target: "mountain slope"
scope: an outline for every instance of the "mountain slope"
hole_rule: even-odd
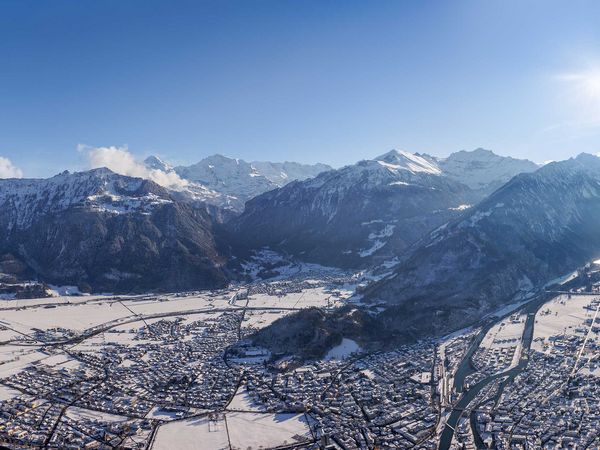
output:
[[[366,266],[376,260],[389,258],[401,252],[427,232],[456,216],[470,203],[476,199],[465,185],[441,176],[438,168],[425,158],[405,152],[392,151],[374,160],[362,161],[354,165],[326,172],[310,180],[293,182],[280,189],[268,192],[247,202],[245,212],[228,223],[232,238],[241,246],[252,249],[268,246],[275,250],[288,252],[309,261],[332,265],[356,267]]]
[[[29,274],[55,284],[86,285],[97,291],[125,291],[147,289],[185,289],[221,286],[227,282],[223,269],[224,259],[217,249],[214,238],[212,221],[206,213],[174,199],[168,191],[150,181],[118,175],[106,169],[96,169],[91,171],[71,174],[66,172],[46,180],[0,180],[0,254],[12,254],[27,266]]]
[[[399,264],[393,275],[373,285],[365,295],[367,301],[384,302],[391,306],[382,317],[388,327],[399,330],[411,330],[416,335],[439,333],[468,324],[525,291],[571,271],[600,255],[600,158],[583,154],[574,159],[547,165],[532,173],[519,175],[460,218],[433,232]]]
[[[465,210],[482,199],[499,184],[523,170],[530,171],[537,166],[531,162],[502,157],[485,150],[478,149],[472,152],[460,152],[443,159],[425,155],[393,150],[372,160],[362,161],[354,165],[326,172],[311,180],[289,184],[283,188],[269,192],[249,201],[243,214],[231,222],[230,227],[239,245],[252,249],[267,247],[292,254],[309,261],[332,265],[363,267],[400,255],[410,246],[433,229],[458,216]]]
[[[295,162],[287,162],[277,163],[262,161],[254,161],[250,164],[257,170],[257,172],[272,182],[279,188],[290,182],[296,180],[303,180],[314,177],[321,173],[333,169],[329,166],[321,163],[311,164],[303,164]]]

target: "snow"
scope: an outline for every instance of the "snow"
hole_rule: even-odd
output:
[[[66,415],[74,420],[89,420],[105,422],[125,422],[129,420],[128,417],[116,415],[104,412],[94,411],[96,410],[90,410],[83,408],[71,406],[66,410]]]
[[[441,171],[435,162],[429,160],[417,154],[415,154],[405,151],[399,151],[393,150],[375,159],[379,164],[387,168],[392,171],[404,170],[414,173],[426,173],[436,175],[440,175]]]
[[[32,363],[39,361],[47,357],[47,355],[35,349],[24,347],[9,345],[4,345],[0,347],[0,378],[7,378],[19,372]]]
[[[12,399],[22,394],[18,391],[9,387],[2,385],[0,385],[0,401],[4,401]]]
[[[333,267],[328,267],[313,263],[306,263],[289,256],[278,253],[267,248],[264,248],[255,252],[250,259],[241,264],[243,271],[254,280],[262,279],[259,275],[267,264],[272,267],[270,276],[266,277],[270,281],[282,280],[290,278],[292,276],[297,277],[302,276],[307,277],[312,275],[319,276],[326,273],[332,274],[341,273],[340,269]]]
[[[133,178],[116,174],[105,168],[70,174],[66,172],[48,179],[20,179],[0,180],[0,205],[6,204],[10,206],[11,213],[7,219],[9,230],[24,228],[30,225],[35,217],[42,214],[61,212],[73,206],[84,206],[93,210],[118,214],[123,214],[138,211],[149,212],[159,205],[172,202],[170,198],[163,198],[151,192],[139,191],[145,181],[140,178]]]
[[[536,320],[534,330],[534,341],[531,346],[536,350],[546,352],[550,350],[543,345],[549,343],[549,338],[553,336],[557,336],[565,334],[578,334],[582,335],[587,331],[586,320],[590,320],[594,317],[595,309],[593,302],[599,297],[592,295],[574,295],[568,298],[568,295],[561,295],[546,303],[541,307],[536,315]]]
[[[534,171],[539,167],[531,161],[511,158],[497,155],[490,151],[482,149],[477,149],[473,151],[461,151],[453,153],[449,157],[436,159],[438,165],[444,174],[450,178],[459,181],[473,189],[480,189],[485,188],[493,184],[499,185],[504,183],[517,174]]]
[[[360,347],[353,339],[343,338],[341,343],[329,350],[324,359],[327,360],[335,360],[344,359],[355,353],[362,351]]]
[[[153,447],[154,450],[195,450],[199,449],[224,450],[231,448],[271,448],[296,442],[308,441],[311,437],[309,426],[303,414],[275,414],[244,412],[227,412],[226,417],[222,416],[215,420],[210,420],[208,416],[167,423],[161,426],[158,430]]]
[[[363,258],[366,257],[373,255],[374,253],[383,247],[384,247],[387,242],[379,240],[375,240],[377,241],[374,241],[371,247],[367,249],[364,249],[359,252],[359,256]]]
[[[521,340],[524,330],[526,315],[514,315],[509,318],[506,318],[491,328],[481,342],[481,346],[485,348],[501,348],[515,346],[515,343]]]
[[[288,414],[282,413],[272,414],[250,413],[235,413],[227,413],[227,423],[232,447],[246,449],[249,447],[256,448],[271,448],[296,442],[301,442],[309,440],[311,435],[308,424],[303,414]],[[302,438],[297,440],[295,436]]]
[[[393,235],[394,231],[394,230],[396,226],[391,224],[387,224],[382,230],[376,233],[374,232],[369,234],[368,239],[372,240],[389,237]]]
[[[248,392],[245,384],[241,384],[232,400],[226,409],[230,410],[252,412],[264,412],[264,406],[259,404],[254,403]]]
[[[320,172],[331,169],[330,167],[322,164],[310,165],[295,163],[249,162],[236,158],[231,158],[217,154],[205,158],[190,166],[179,166],[172,169],[182,178],[207,189],[222,197],[230,199],[231,206],[237,210],[243,210],[245,201],[263,193],[285,185],[294,180],[301,180],[316,176]]]
[[[158,429],[153,446],[153,450],[170,450],[174,449],[183,450],[198,450],[199,448],[215,450],[230,450],[224,418],[219,420],[211,420],[207,417],[202,417],[182,421],[172,422],[163,425]]]
[[[81,292],[77,286],[63,286],[49,285],[50,288],[46,290],[51,296],[56,297],[60,297],[77,295],[86,295]]]
[[[456,211],[463,211],[468,209],[472,207],[472,205],[468,204],[462,204],[455,207],[448,208],[451,210]]]

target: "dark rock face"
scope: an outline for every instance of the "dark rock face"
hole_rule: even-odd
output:
[[[390,307],[381,317],[387,327],[411,331],[416,335],[445,332],[467,325],[494,309],[509,302],[521,292],[544,284],[598,257],[600,247],[600,158],[583,154],[574,159],[545,166],[533,173],[519,175],[459,219],[431,233],[423,243],[408,254],[392,275],[371,287],[364,296],[370,301],[385,301]]]
[[[73,174],[63,174],[48,180],[0,180],[0,228],[3,232],[0,242],[0,253],[11,253],[37,278],[55,284],[89,286],[95,291],[125,292],[143,290],[180,290],[218,287],[226,284],[225,259],[217,249],[213,233],[213,223],[207,213],[174,200],[165,189],[149,181],[116,175],[105,169]]]

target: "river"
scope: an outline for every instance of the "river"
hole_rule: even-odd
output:
[[[454,431],[462,415],[463,411],[480,392],[487,385],[498,378],[507,377],[501,384],[494,398],[499,398],[505,386],[513,381],[516,376],[526,368],[529,360],[529,353],[533,337],[535,318],[536,313],[542,305],[556,295],[544,292],[533,299],[518,311],[527,315],[522,339],[523,345],[520,360],[517,366],[507,371],[487,377],[472,386],[463,394],[455,405],[448,419],[440,440],[439,450],[449,450],[454,435]],[[485,335],[497,321],[485,325],[474,340],[460,364],[454,379],[454,388],[456,392],[463,392],[464,379],[475,371],[471,363],[471,357],[478,348]]]

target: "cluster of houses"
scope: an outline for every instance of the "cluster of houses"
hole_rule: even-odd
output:
[[[264,369],[259,365],[248,367],[245,376],[248,391],[255,404],[268,411],[306,412],[312,419],[320,448],[345,449],[368,448],[409,448],[419,445],[423,448],[436,448],[434,432],[439,419],[438,408],[434,407],[433,396],[436,388],[431,376],[434,362],[434,345],[431,341],[405,347],[395,351],[354,357],[349,360],[318,361],[292,370],[279,372]]]
[[[512,380],[503,387],[500,396],[497,387],[504,379],[497,379],[484,394],[470,403],[473,408],[464,417],[457,428],[455,448],[488,448],[517,450],[534,449],[546,450],[600,448],[600,365],[598,359],[600,348],[598,337],[599,331],[594,319],[589,319],[571,332],[553,336],[547,339],[540,338],[542,351],[530,350],[527,367]],[[591,309],[596,310],[597,302]],[[542,317],[548,313],[541,311]]]

